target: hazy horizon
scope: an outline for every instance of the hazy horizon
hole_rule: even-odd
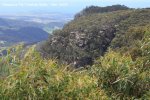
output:
[[[145,8],[149,7],[150,3],[150,1],[144,0],[138,0],[134,1],[128,0],[104,0],[106,1],[98,0],[57,0],[53,1],[47,0],[12,0],[4,0],[6,1],[0,0],[0,14],[7,14],[18,13],[16,14],[25,13],[55,13],[55,12],[59,13],[63,13],[74,14],[78,12],[84,8],[91,5],[100,6],[104,7],[105,6],[109,6],[118,4],[127,6],[133,8]]]

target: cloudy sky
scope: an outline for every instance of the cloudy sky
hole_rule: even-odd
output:
[[[78,12],[87,6],[93,5],[102,6],[108,6],[116,4],[120,4],[128,6],[133,8],[137,8],[150,7],[150,0],[0,0],[0,13],[23,13],[38,12],[36,13],[45,12],[53,12],[66,13],[70,13],[74,14],[74,13]]]

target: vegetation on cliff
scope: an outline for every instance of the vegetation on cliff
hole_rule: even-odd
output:
[[[42,53],[44,57],[52,58],[56,58],[62,62],[72,63],[76,61],[80,61],[80,59],[85,58],[97,59],[99,56],[103,56],[106,51],[110,46],[113,50],[114,49],[120,48],[124,46],[129,47],[127,46],[135,47],[133,46],[137,40],[141,40],[143,36],[143,31],[144,33],[143,27],[147,25],[150,25],[150,10],[148,9],[127,9],[125,10],[119,10],[111,12],[97,13],[89,13],[88,15],[79,17],[74,19],[70,23],[66,24],[62,30],[57,30],[51,35],[47,41],[47,42],[42,45],[40,50]]]

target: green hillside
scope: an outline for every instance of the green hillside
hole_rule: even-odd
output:
[[[26,47],[25,45],[21,44],[17,46],[13,46],[8,49],[6,55],[0,57],[0,99],[3,100],[49,100],[150,100],[150,19],[150,9],[123,9],[123,10],[119,8],[116,12],[116,10],[104,12],[89,13],[85,15],[76,17],[76,18],[64,26],[63,30],[56,30],[49,38],[46,42],[39,45],[38,46],[34,45],[30,47]],[[111,9],[115,6],[109,7],[107,8]],[[85,9],[89,9],[90,7]]]
[[[89,13],[85,15],[87,16],[82,16],[78,18],[76,18],[72,21],[70,23],[66,24],[62,30],[57,30],[50,36],[48,40],[45,44],[41,46],[41,52],[43,52],[43,56],[45,56],[51,58],[56,58],[62,61],[69,63],[82,59],[84,57],[89,57],[93,59],[95,59],[100,56],[101,56],[107,51],[109,47],[113,49],[122,48],[120,47],[127,46],[131,46],[135,45],[130,43],[142,39],[144,30],[142,30],[144,26],[149,25],[150,23],[150,10],[148,9],[128,9],[126,10],[120,10],[111,12],[95,13]],[[137,31],[138,33],[135,32]]]

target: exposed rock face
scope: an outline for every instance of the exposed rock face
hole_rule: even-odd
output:
[[[77,68],[82,67],[87,65],[91,65],[89,66],[93,65],[94,62],[92,58],[90,57],[81,57],[83,58],[79,59],[74,62],[74,66]]]
[[[72,44],[74,41],[74,45],[75,44],[79,47],[85,47],[83,46],[87,45],[88,41],[88,37],[87,37],[86,33],[82,33],[78,31],[74,31],[76,32],[70,32],[71,34],[70,35],[70,39],[69,40]]]

